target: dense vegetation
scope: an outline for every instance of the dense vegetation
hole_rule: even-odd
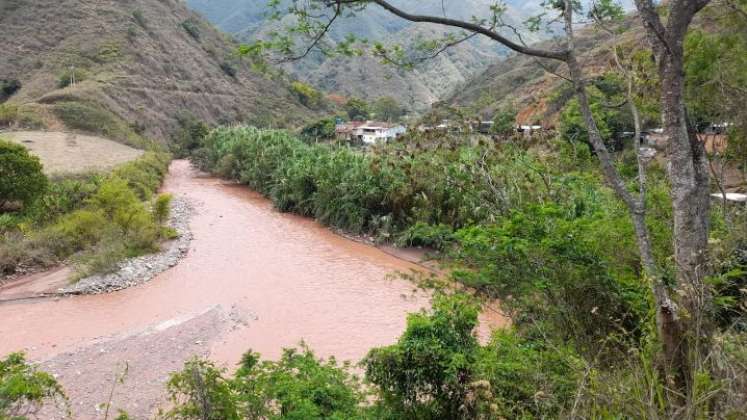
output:
[[[422,138],[411,138],[365,152],[358,149],[321,144],[309,144],[286,132],[239,127],[212,130],[194,160],[205,169],[244,183],[269,197],[279,209],[313,217],[334,227],[408,245],[420,245],[439,249],[452,269],[452,277],[482,295],[501,299],[501,308],[513,316],[515,331],[498,333],[503,350],[511,356],[523,348],[543,349],[540,355],[530,357],[529,376],[549,373],[541,361],[560,348],[573,355],[572,367],[557,376],[570,379],[560,387],[566,395],[550,395],[545,412],[524,407],[514,412],[515,399],[497,404],[503,416],[554,416],[569,409],[569,393],[580,392],[578,404],[593,413],[624,412],[636,417],[640,410],[664,410],[651,398],[635,406],[625,399],[644,398],[627,393],[660,392],[644,378],[660,374],[648,364],[656,357],[651,342],[652,306],[635,245],[632,225],[625,208],[603,183],[589,149],[578,138],[533,147],[531,142],[469,145],[442,137],[435,145]],[[428,369],[417,360],[438,360],[438,352],[422,358],[389,350],[375,350],[367,360],[367,378],[378,386],[379,397],[396,418],[458,418],[463,401],[449,401],[459,395],[484,395],[468,388],[451,389],[448,382],[438,382],[440,393],[431,394],[434,384],[425,382],[419,390],[413,377],[396,378],[411,369]],[[734,329],[744,318],[743,295],[733,292],[747,284],[742,256],[745,251],[745,211],[731,208],[712,213],[713,265],[721,267],[711,280],[720,312],[729,316],[720,333],[725,342],[742,342],[741,328]],[[663,169],[654,161],[649,165],[647,198],[654,253],[667,278],[673,277],[669,187]],[[704,367],[703,373],[710,383],[707,400],[699,409],[704,414],[731,409],[727,397],[737,383]],[[616,163],[622,174],[633,175],[637,164],[631,150],[625,149]],[[484,403],[503,396],[516,399],[516,391],[497,390],[492,378],[487,378]],[[476,372],[485,362],[476,357],[459,358],[466,372]],[[743,354],[722,351],[718,356],[732,363]],[[421,342],[420,351],[439,351],[431,343]],[[463,323],[456,318],[446,324],[452,329]],[[399,343],[405,342],[416,333],[407,331]],[[476,382],[490,376],[475,373]],[[428,400],[428,407],[417,407]]]
[[[577,357],[568,346],[552,347],[530,342],[512,330],[498,331],[487,345],[480,345],[472,334],[477,322],[478,307],[470,297],[463,295],[436,295],[431,311],[410,314],[406,330],[396,344],[372,350],[360,365],[365,373],[365,382],[354,375],[350,365],[317,358],[311,349],[302,344],[299,349],[286,349],[279,361],[261,361],[258,354],[251,352],[245,354],[238,370],[231,376],[208,361],[196,359],[187,363],[184,370],[172,376],[168,386],[173,406],[166,414],[166,418],[187,419],[251,419],[258,418],[317,419],[443,419],[508,417],[513,418],[534,418],[552,415],[567,404],[575,393]]]
[[[23,208],[31,204],[45,189],[48,181],[42,172],[42,166],[38,157],[31,156],[23,146],[8,142],[0,139],[0,211],[10,205],[16,204]]]
[[[112,270],[121,259],[154,251],[163,237],[175,234],[162,226],[168,218],[170,196],[153,197],[166,172],[169,159],[167,155],[149,152],[140,158],[117,168],[109,175],[95,174],[65,177],[47,182],[46,177],[34,200],[26,203],[20,211],[0,213],[0,274],[11,274],[20,268],[45,267],[72,257],[79,267],[79,276]],[[34,178],[26,177],[24,182],[31,182]]]
[[[335,228],[402,244],[425,246],[440,251],[451,278],[466,286],[462,293],[436,292],[431,310],[409,315],[406,330],[396,344],[371,350],[360,366],[365,375],[359,379],[349,365],[318,358],[307,346],[286,350],[279,361],[264,361],[250,350],[233,376],[206,360],[194,359],[167,384],[171,402],[163,416],[178,419],[305,418],[449,419],[483,418],[742,418],[747,410],[747,292],[747,211],[741,207],[718,206],[711,210],[704,296],[711,296],[702,314],[714,340],[692,363],[692,383],[680,389],[667,374],[656,324],[657,309],[639,253],[629,211],[604,183],[595,162],[580,102],[562,89],[550,101],[562,102],[559,140],[542,144],[512,139],[504,132],[515,113],[509,109],[497,111],[494,131],[507,140],[499,145],[483,139],[427,138],[415,137],[366,151],[308,141],[330,133],[331,119],[309,126],[300,139],[287,132],[246,127],[220,128],[209,133],[199,147],[206,127],[185,125],[180,144],[202,168],[239,181],[268,196],[279,209],[312,217]],[[169,199],[158,199],[149,213],[140,200],[148,200],[152,183],[117,173],[85,188],[84,197],[48,222],[40,222],[49,212],[43,197],[23,206],[28,219],[5,218],[11,229],[24,232],[26,219],[38,223],[44,244],[71,238],[63,247],[107,245],[110,234],[133,248],[115,248],[115,256],[145,250],[156,233]],[[743,21],[736,22],[732,34],[693,33],[688,37],[687,90],[689,114],[699,123],[727,121],[744,113],[743,103],[723,95],[726,88],[737,91],[745,85]],[[632,192],[638,192],[639,162],[619,134],[632,128],[626,108],[608,106],[625,98],[625,84],[616,73],[595,77],[588,88],[591,109],[606,147],[615,151],[614,164]],[[664,282],[675,284],[671,187],[660,161],[646,162],[646,190],[642,193],[655,263]],[[495,331],[489,343],[480,345],[474,336],[480,297],[497,298],[514,323],[511,328]],[[658,121],[660,111],[650,98],[660,82],[644,67],[651,64],[646,54],[626,56],[637,76],[649,75],[632,95],[645,120]],[[741,120],[728,124],[729,147],[724,158],[744,164],[744,125]],[[364,118],[382,112],[355,98],[346,107],[349,118]],[[687,389],[687,404],[668,401],[678,390]],[[304,101],[314,99],[300,84],[294,92]],[[14,364],[21,372],[33,372],[17,356]],[[34,375],[24,375],[18,383],[34,383]],[[90,230],[91,226],[113,226],[115,230]]]

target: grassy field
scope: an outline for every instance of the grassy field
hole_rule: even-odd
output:
[[[46,174],[78,173],[111,169],[120,164],[136,159],[142,155],[143,151],[109,140],[99,137],[60,132],[23,131],[17,132],[0,133],[0,136],[24,146],[41,159]]]

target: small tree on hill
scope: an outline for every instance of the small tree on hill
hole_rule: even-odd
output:
[[[366,120],[370,118],[370,109],[368,103],[361,99],[356,98],[352,98],[345,104],[345,109],[348,115],[351,120]]]
[[[389,96],[378,98],[373,104],[373,111],[376,118],[383,121],[392,122],[399,121],[406,112],[397,100]]]

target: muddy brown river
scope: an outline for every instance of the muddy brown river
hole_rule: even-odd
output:
[[[343,238],[311,220],[274,211],[270,202],[244,187],[199,174],[185,161],[174,161],[163,190],[186,198],[196,209],[190,223],[194,237],[188,255],[178,265],[143,285],[107,295],[83,296],[4,303],[0,305],[0,354],[21,350],[59,378],[72,400],[76,418],[97,418],[102,414],[96,404],[104,402],[115,372],[127,361],[129,368],[128,378],[116,389],[114,403],[139,418],[150,416],[162,401],[164,380],[193,355],[209,357],[230,368],[250,348],[268,358],[277,358],[284,347],[294,346],[303,340],[321,356],[357,361],[372,347],[392,344],[404,329],[406,314],[427,306],[429,297],[393,273],[417,271],[419,267],[373,247]],[[493,318],[486,323],[497,324],[502,320]]]

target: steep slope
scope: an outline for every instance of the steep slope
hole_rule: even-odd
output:
[[[401,71],[382,64],[375,58],[328,58],[318,54],[313,54],[305,59],[288,65],[284,68],[294,77],[303,80],[330,92],[370,99],[386,96],[393,96],[411,109],[422,110],[441,99],[459,83],[463,83],[478,74],[497,59],[505,55],[505,50],[496,44],[481,38],[475,38],[452,49],[433,60],[426,61],[411,71]],[[428,39],[444,35],[444,28],[430,25],[416,25],[398,18],[373,4],[355,17],[340,19],[335,25],[329,36],[332,45],[351,33],[368,40],[379,40],[392,44],[405,43],[420,39]],[[190,6],[203,14],[220,28],[245,40],[254,39],[277,27],[277,23],[264,21],[267,10],[267,0],[187,0]],[[410,0],[397,0],[395,4],[409,11],[427,14],[446,14],[453,17],[470,20],[473,16],[489,16],[489,8],[494,0],[469,0],[457,2]],[[530,14],[533,9],[524,2],[511,1],[505,18],[510,22],[517,23]],[[289,22],[291,18],[287,17],[282,21]]]
[[[164,141],[177,125],[177,117],[189,113],[208,122],[258,121],[284,126],[296,125],[312,115],[292,95],[284,82],[270,79],[253,71],[233,56],[235,45],[177,0],[61,0],[53,1],[21,0],[3,0],[0,4],[0,43],[3,47],[0,63],[0,79],[19,80],[23,86],[9,101],[16,104],[35,104],[38,111],[48,119],[53,114],[75,128],[90,126],[92,108],[96,116],[112,124],[119,120],[135,130]]]
[[[567,82],[549,71],[561,75],[566,73],[565,66],[559,62],[548,60],[541,60],[521,54],[512,54],[506,58],[498,61],[476,76],[465,83],[456,87],[446,98],[442,105],[460,108],[470,115],[478,115],[483,118],[492,118],[496,110],[509,106],[517,110],[519,123],[524,124],[542,123],[546,126],[554,126],[560,106],[568,98],[561,98],[556,104],[548,98]],[[612,68],[612,49],[616,42],[630,45],[634,43],[645,42],[638,19],[631,15],[626,18],[619,28],[623,33],[615,40],[609,33],[593,28],[586,28],[578,33],[576,42],[581,54],[579,58],[588,75],[598,75]],[[550,48],[557,45],[553,40],[535,44],[539,47]]]

